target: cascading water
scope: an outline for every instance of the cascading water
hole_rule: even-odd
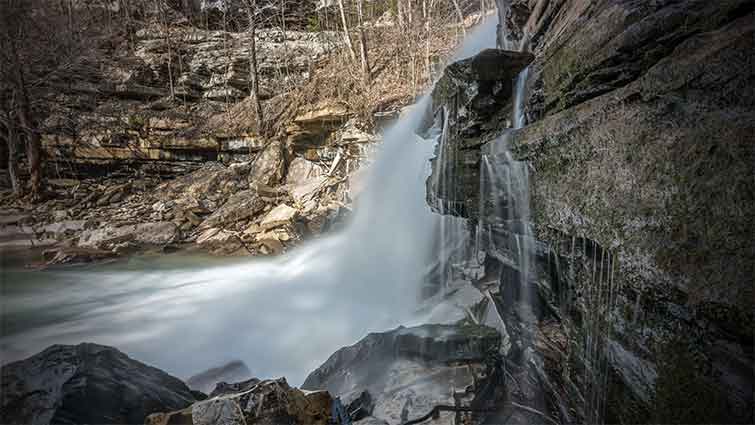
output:
[[[532,344],[535,321],[534,310],[539,306],[532,293],[535,258],[535,240],[530,224],[528,167],[526,163],[514,161],[508,148],[510,135],[507,131],[483,153],[481,164],[480,222],[478,226],[478,238],[491,244],[500,249],[494,242],[496,233],[508,232],[509,238],[502,238],[510,256],[518,259],[514,265],[518,271],[518,292],[508,294],[518,309],[525,311],[517,314],[522,331],[522,345]],[[585,423],[602,424],[605,415],[611,357],[611,321],[616,308],[618,287],[613,283],[616,264],[614,255],[594,242],[583,238],[581,250],[573,237],[569,268],[581,264],[589,278],[580,295],[566,294],[567,290],[559,289],[562,316],[568,320],[575,301],[583,304],[577,309],[584,311],[581,324],[570,323],[563,328],[577,334],[567,336],[576,343],[568,350],[569,356],[576,356],[575,363],[581,365],[581,376],[569,378],[579,382],[583,396],[580,406]],[[519,75],[515,84],[512,117],[513,130],[524,128],[527,118],[525,114],[526,85],[530,70],[528,66]],[[513,49],[517,47],[510,37],[505,21],[501,26],[503,48]],[[527,50],[530,42],[526,31],[518,45],[519,52]],[[559,269],[558,255],[549,250]],[[558,269],[555,275],[562,275]],[[501,222],[505,216],[506,224]]]
[[[524,108],[526,97],[526,84],[530,68],[525,68],[518,76],[514,84],[511,118],[511,129],[505,130],[499,137],[484,146],[480,161],[480,191],[479,217],[475,234],[477,248],[482,252],[478,257],[493,256],[506,270],[501,278],[501,302],[504,316],[508,317],[508,332],[514,334],[515,352],[520,353],[510,357],[508,364],[516,365],[515,371],[506,372],[517,382],[509,384],[511,388],[518,388],[519,400],[536,409],[545,408],[544,393],[538,382],[536,369],[541,362],[534,344],[539,304],[534,293],[535,243],[531,224],[530,203],[529,165],[525,162],[515,160],[510,150],[510,132],[524,127],[526,123]],[[509,38],[504,23],[501,48],[514,50],[514,44]],[[524,51],[527,43],[523,40],[519,46],[519,51]]]
[[[470,236],[467,221],[458,216],[462,215],[458,205],[451,202],[440,201],[439,209],[441,214],[439,219],[438,254],[437,272],[427,276],[431,280],[435,280],[442,290],[447,292],[460,284],[465,284],[468,280],[467,273],[472,270],[467,264],[471,254]],[[436,189],[441,193],[449,194],[457,192],[460,188],[458,187],[457,170],[451,169],[458,161],[456,149],[447,149],[451,136],[449,126],[449,112],[448,107],[444,107],[439,118],[441,130],[437,137],[438,152],[436,162],[438,168]],[[448,158],[447,154],[455,157]]]
[[[383,138],[382,148],[371,167],[366,187],[357,201],[355,214],[342,232],[312,241],[279,259],[257,259],[201,268],[194,259],[134,259],[127,265],[34,272],[5,272],[0,305],[2,362],[7,362],[36,352],[53,343],[72,344],[87,341],[116,346],[134,357],[182,377],[240,357],[257,377],[285,376],[295,385],[334,351],[365,336],[368,332],[388,329],[411,320],[418,302],[418,292],[428,268],[428,259],[438,258],[434,242],[440,223],[439,216],[431,212],[425,201],[425,181],[434,144],[420,140],[415,133],[429,101],[425,96]],[[465,58],[494,45],[496,21],[490,19],[468,35],[453,59]]]

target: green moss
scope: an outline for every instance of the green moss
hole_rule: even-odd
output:
[[[321,25],[320,20],[318,15],[313,15],[308,17],[307,26],[307,31],[312,32],[317,32],[321,31]]]
[[[126,126],[128,130],[140,131],[145,128],[146,124],[146,118],[138,114],[134,114],[126,116]]]
[[[545,92],[545,101],[546,105],[555,105],[555,111],[566,109],[569,105],[567,97],[570,83],[581,72],[580,65],[583,61],[579,57],[577,53],[571,49],[563,48],[558,50],[557,54],[545,63],[542,73]]]

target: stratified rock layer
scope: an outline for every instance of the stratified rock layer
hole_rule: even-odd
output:
[[[533,59],[532,54],[494,49],[487,49],[475,56],[449,65],[432,92],[432,113],[437,125],[445,129],[444,139],[438,145],[432,173],[427,184],[427,197],[429,205],[437,212],[467,217],[475,216],[479,205],[480,171],[480,145],[488,141],[495,133],[497,125],[490,125],[511,115],[513,84],[517,76]]]
[[[563,421],[582,421],[597,407],[609,423],[678,422],[752,423],[753,419],[753,267],[752,220],[755,117],[755,66],[755,4],[748,0],[638,2],[634,1],[500,0],[498,4],[503,23],[498,35],[501,46],[522,44],[536,56],[529,69],[524,106],[525,126],[506,137],[514,157],[530,162],[531,210],[535,228],[537,262],[533,282],[544,308],[538,317],[540,330],[561,328],[566,342],[551,359],[545,358],[545,372],[556,387],[545,386],[549,404]],[[430,185],[429,203],[437,208],[435,197],[453,202],[442,211],[478,220],[474,207],[459,207],[458,202],[480,196],[474,185],[479,149],[495,160],[509,116],[506,110],[479,125],[484,136],[451,133],[459,155],[438,155],[435,173],[451,170],[463,193],[450,195]],[[500,264],[502,303],[516,280],[507,264]],[[560,409],[560,400],[580,401],[587,411]],[[579,376],[581,371],[603,378],[605,383]],[[458,167],[459,158],[471,158],[470,166]]]
[[[614,393],[615,399],[609,406],[609,419],[751,423],[753,419],[753,281],[755,258],[752,241],[753,172],[755,137],[755,4],[746,0],[692,1],[647,3],[637,2],[530,2],[530,8],[511,9],[527,16],[525,28],[536,56],[528,81],[529,95],[525,110],[532,124],[511,135],[515,153],[533,164],[532,208],[539,238],[567,253],[573,236],[587,237],[619,257],[615,272],[622,288],[614,329],[617,342],[611,350],[617,372],[616,380],[632,390]],[[644,362],[659,379],[635,379],[651,372],[631,372]],[[678,411],[675,405],[692,397],[698,400],[696,408]]]

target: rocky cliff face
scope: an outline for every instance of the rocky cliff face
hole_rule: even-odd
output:
[[[752,280],[755,257],[751,235],[753,140],[755,117],[753,73],[754,5],[747,1],[666,1],[642,2],[500,0],[500,46],[524,45],[534,56],[525,84],[525,127],[502,137],[509,111],[488,115],[478,135],[456,134],[447,147],[452,153],[437,156],[434,173],[456,170],[456,180],[476,182],[480,154],[503,161],[500,146],[508,142],[514,157],[530,163],[530,191],[537,263],[532,280],[542,307],[537,326],[555,321],[569,342],[543,379],[550,406],[564,405],[559,400],[582,400],[588,411],[574,410],[578,418],[597,406],[608,422],[635,423],[646,421],[752,423],[753,361]],[[462,185],[463,195],[449,194],[431,187],[431,206],[463,199],[479,201],[480,184]],[[500,280],[504,301],[516,271],[489,259],[490,269],[504,267]],[[473,208],[444,210],[470,218],[473,223],[484,220]],[[598,338],[597,355],[585,350],[589,339]],[[506,237],[492,235],[493,245],[501,246]],[[595,393],[604,392],[608,398],[595,404]],[[460,168],[460,157],[473,159]],[[520,232],[509,222],[506,232]],[[517,318],[510,318],[506,325],[516,326]]]
[[[428,203],[439,212],[467,217],[476,215],[479,205],[479,181],[480,148],[496,133],[496,129],[490,127],[490,123],[511,117],[513,93],[513,87],[510,83],[533,59],[532,54],[490,49],[472,58],[449,65],[433,91],[432,114],[436,122],[442,123],[444,139],[438,145],[432,175],[428,182]]]
[[[55,170],[49,174],[91,172],[105,165],[109,168],[129,166],[148,167],[157,163],[160,174],[173,174],[173,167],[211,160],[241,158],[260,150],[265,144],[256,130],[265,124],[254,122],[241,104],[229,112],[228,107],[248,97],[251,89],[250,56],[250,33],[199,29],[194,27],[174,26],[169,29],[149,26],[138,31],[130,42],[134,46],[123,46],[98,54],[96,66],[84,67],[72,85],[61,81],[56,101],[58,107],[44,122],[43,143],[50,160],[48,165]],[[259,30],[255,40],[261,99],[267,100],[302,84],[308,79],[313,65],[328,56],[336,48],[338,39],[334,33],[269,30]],[[281,112],[272,107],[269,112],[273,120]]]

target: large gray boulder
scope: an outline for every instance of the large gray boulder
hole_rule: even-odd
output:
[[[393,425],[425,415],[438,404],[454,405],[454,391],[463,391],[474,384],[482,365],[487,357],[498,352],[501,337],[494,329],[475,325],[424,325],[419,327],[407,328],[401,327],[389,332],[370,334],[352,346],[342,348],[332,355],[326,362],[307,377],[301,388],[309,390],[326,389],[335,397],[340,397],[346,406],[362,396],[365,390],[371,397],[371,411],[363,412]],[[453,415],[444,414],[439,423],[452,423]]]
[[[3,366],[1,371],[0,412],[0,422],[4,424],[108,424],[112,423],[129,424],[143,423],[146,416],[153,412],[184,408],[195,401],[195,396],[182,381],[160,370],[136,361],[114,348],[87,343],[75,346],[55,345],[27,359]]]
[[[111,249],[119,244],[126,243],[135,243],[139,245],[160,246],[168,244],[176,240],[178,236],[178,230],[176,225],[171,222],[151,222],[120,226],[108,224],[100,228],[82,232],[79,238],[78,246],[82,248],[91,249]]]

